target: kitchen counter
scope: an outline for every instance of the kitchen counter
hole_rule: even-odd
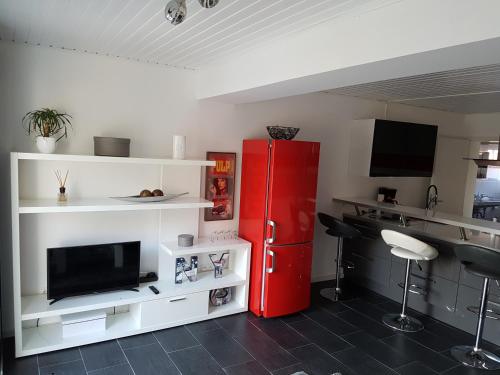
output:
[[[419,220],[410,221],[410,225],[404,228],[404,232],[410,235],[423,235],[427,237],[434,238],[454,244],[473,244],[489,248],[500,251],[500,236],[490,234],[478,231],[470,231],[468,234],[468,240],[462,240],[458,238],[458,230],[455,226],[441,224]],[[366,214],[360,216],[344,213],[344,217],[351,217],[362,221],[381,224],[384,228],[397,230],[399,226],[397,222],[393,220],[389,220],[382,218],[378,218],[374,215]]]
[[[392,213],[407,216],[405,217],[415,218],[428,223],[444,224],[455,227],[455,233],[459,233],[456,228],[462,228],[486,233],[494,235],[500,235],[500,223],[473,218],[470,218],[436,211],[423,209],[415,207],[399,205],[381,202],[364,198],[342,197],[333,198],[334,202],[352,205],[356,207],[364,207],[383,211],[387,213]],[[468,238],[472,239],[474,232],[466,234]],[[410,228],[418,224],[412,221]],[[471,241],[467,241],[469,244]]]

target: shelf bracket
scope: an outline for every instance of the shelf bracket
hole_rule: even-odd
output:
[[[464,227],[458,227],[459,229],[460,239],[466,241],[470,240],[469,239],[467,236],[467,234]]]
[[[400,226],[405,227],[409,226],[408,225],[408,222],[406,216],[402,213],[400,213]]]
[[[354,207],[356,211],[357,216],[362,216],[362,214],[358,206],[356,205],[354,205]]]

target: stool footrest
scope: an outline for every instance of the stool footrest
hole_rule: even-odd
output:
[[[407,291],[413,294],[420,295],[424,296],[427,295],[427,291],[422,287],[416,284],[410,284]],[[397,284],[400,288],[404,289],[404,284],[405,283],[401,282]]]

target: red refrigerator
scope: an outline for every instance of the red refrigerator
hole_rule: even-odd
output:
[[[267,317],[275,317],[290,314],[307,308],[310,303],[310,285],[317,182],[320,144],[315,142],[276,140],[244,140],[243,145],[239,232],[240,236],[252,243],[252,251],[249,308],[255,315]]]

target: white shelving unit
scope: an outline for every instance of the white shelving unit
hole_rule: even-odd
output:
[[[184,232],[198,234],[200,209],[212,207],[213,203],[201,198],[202,167],[216,165],[212,161],[194,160],[100,157],[96,156],[19,153],[11,153],[13,257],[13,276],[16,356],[18,357],[67,348],[142,333],[246,311],[248,307],[248,294],[251,244],[241,239],[212,242],[204,238],[196,239],[193,248],[179,248],[175,242],[177,234]],[[71,245],[72,234],[54,228],[55,235],[46,235],[47,222],[65,214],[63,222],[74,221],[81,243],[83,231],[92,229],[88,222],[100,226],[109,224],[114,236],[120,235],[120,227],[113,226],[115,220],[133,221],[141,211],[158,213],[147,218],[156,222],[153,229],[147,224],[148,242],[156,243],[156,256],[159,281],[140,285],[138,292],[120,291],[66,298],[50,306],[45,289],[43,271],[46,266],[44,255],[47,247],[62,243]],[[129,168],[134,168],[133,179],[144,179],[163,188],[168,185],[169,192],[190,192],[185,196],[159,203],[134,203],[121,201],[106,197],[84,196],[85,189],[94,186],[88,178],[94,173],[99,176],[99,183],[110,190]],[[102,334],[93,334],[64,338],[62,333],[61,317],[67,314],[103,309],[107,310],[106,329]],[[49,190],[39,186],[47,181],[41,177],[59,166],[72,169],[73,179],[79,182],[79,196],[71,196],[66,204],[58,204],[55,197],[48,198],[45,192]],[[201,266],[196,282],[174,283],[175,257],[199,256]],[[230,260],[222,278],[216,278],[208,266],[208,254],[230,252]],[[209,290],[232,287],[233,298],[229,304],[216,307],[209,304]],[[27,240],[37,230],[47,236],[41,244]],[[80,229],[80,215],[95,215]],[[35,191],[19,189],[21,183],[36,187]],[[157,295],[149,290],[148,285],[155,285],[161,292]],[[94,243],[91,232],[86,243]],[[110,181],[101,181],[102,176],[109,176]],[[100,215],[119,215],[102,219]],[[146,177],[135,177],[142,172]],[[123,211],[129,211],[125,219]],[[102,195],[112,196],[108,191]],[[79,171],[86,176],[78,176]]]

